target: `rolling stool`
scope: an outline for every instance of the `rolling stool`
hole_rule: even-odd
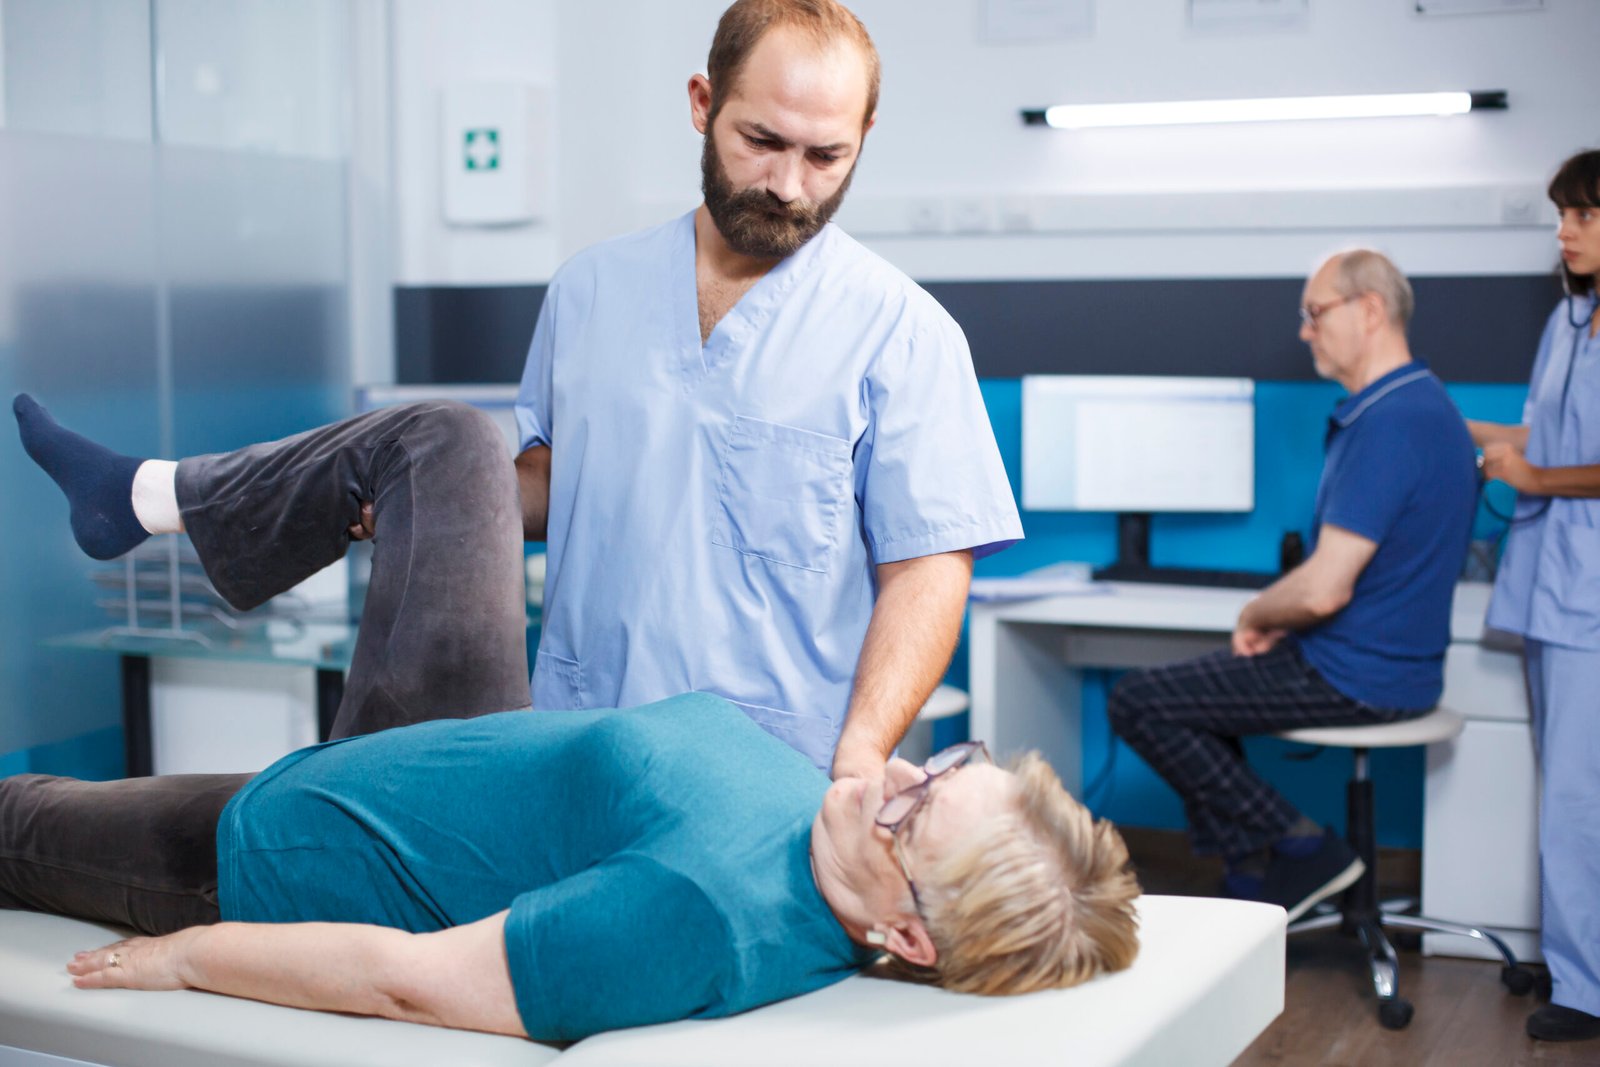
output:
[[[969,707],[970,699],[966,690],[941,683],[929,697],[897,747],[899,756],[919,766],[933,754],[933,731],[935,722],[963,712]]]
[[[1378,725],[1301,728],[1276,733],[1280,739],[1317,746],[1350,748],[1353,752],[1353,772],[1347,788],[1347,840],[1366,865],[1366,871],[1342,896],[1336,910],[1303,918],[1287,927],[1290,934],[1338,926],[1344,934],[1359,936],[1367,949],[1380,1022],[1386,1029],[1404,1029],[1413,1018],[1413,1005],[1398,995],[1398,959],[1384,928],[1454,934],[1476,938],[1492,945],[1505,960],[1500,979],[1514,995],[1526,995],[1534,986],[1534,975],[1519,964],[1509,946],[1495,934],[1468,925],[1397,913],[1395,902],[1380,902],[1377,897],[1373,785],[1369,775],[1369,749],[1433,744],[1453,739],[1464,728],[1460,715],[1446,708],[1439,708],[1416,719]]]

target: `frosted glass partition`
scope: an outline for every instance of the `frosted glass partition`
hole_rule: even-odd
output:
[[[148,455],[159,450],[155,284],[151,265],[155,259],[153,150],[147,143],[0,132],[0,396],[26,390],[45,398],[63,421],[91,429],[114,448]],[[69,540],[66,502],[18,446],[8,404],[0,458],[0,632],[0,755],[84,734],[119,722],[117,666],[113,658],[42,650],[40,638],[101,623],[86,574],[87,561]]]
[[[347,94],[337,57],[349,46],[346,3],[196,0],[0,0],[0,392],[33,391],[65,421],[133,454],[181,456],[292,433],[346,413],[349,403],[347,192],[343,126]],[[115,754],[121,695],[114,656],[40,648],[40,638],[106,624],[82,557],[69,539],[66,503],[18,447],[9,418],[0,438],[0,700],[0,775],[24,769],[42,747],[99,736]],[[118,75],[116,96],[50,108],[51,95],[86,53],[105,74],[143,69],[140,77]],[[101,766],[50,768],[75,773],[116,770]]]
[[[155,33],[161,59],[162,89],[157,102],[158,137],[163,144],[219,148],[287,156],[339,159],[345,155],[344,106],[348,93],[350,19],[347,4],[313,0],[157,0]]]
[[[3,59],[0,63],[0,122],[8,130],[149,141],[151,136],[151,52],[149,0],[0,0],[0,39],[3,43]]]
[[[162,247],[168,264],[174,455],[226,449],[303,430],[346,413],[350,403],[346,303],[345,167],[342,162],[201,149],[167,148],[162,154]]]

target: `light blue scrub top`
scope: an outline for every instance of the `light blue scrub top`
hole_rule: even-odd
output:
[[[1489,626],[1547,642],[1582,649],[1600,649],[1600,499],[1531,497],[1520,493],[1497,576],[1487,620]],[[1588,322],[1596,301],[1591,297],[1575,299],[1571,315],[1582,323],[1573,327],[1565,300],[1553,311],[1541,339],[1522,421],[1530,427],[1526,457],[1534,466],[1574,466],[1600,463],[1600,339],[1589,337]],[[1576,353],[1564,408],[1561,397],[1576,342]]]
[[[672,222],[590,248],[563,265],[549,287],[536,328],[517,405],[522,447],[552,446],[545,617],[531,688],[535,708],[623,707],[693,690],[718,693],[823,769],[830,767],[875,596],[873,565],[968,548],[981,557],[1021,538],[1021,524],[979,390],[965,338],[952,318],[911,280],[831,224],[755,284],[700,345],[692,212]]]

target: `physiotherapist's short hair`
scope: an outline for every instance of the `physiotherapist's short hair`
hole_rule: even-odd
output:
[[[708,57],[707,74],[711,89],[710,115],[713,120],[736,85],[738,77],[748,57],[768,31],[781,27],[793,28],[805,34],[819,47],[839,41],[849,42],[860,50],[866,69],[868,89],[862,126],[875,114],[879,93],[881,66],[877,51],[864,26],[854,14],[834,0],[738,0],[721,15]]]
[[[1385,306],[1390,322],[1404,333],[1414,310],[1414,294],[1409,280],[1387,256],[1373,249],[1357,247],[1337,253],[1333,258],[1336,264],[1334,286],[1341,296],[1350,297],[1369,292],[1376,293]]]
[[[1549,184],[1548,196],[1558,209],[1577,208],[1589,208],[1600,209],[1600,150],[1586,150],[1565,161]],[[1563,261],[1559,268],[1564,274],[1568,291],[1580,295],[1590,293],[1595,289],[1596,281],[1594,276],[1574,273]]]
[[[1063,788],[1053,769],[1035,752],[1029,752],[1011,766],[1019,787],[1014,809],[988,823],[970,847],[954,852],[933,866],[922,899],[924,921],[938,954],[930,977],[945,989],[987,995],[1008,995],[1076,985],[1100,973],[1125,969],[1138,953],[1137,921],[1133,904],[1140,892],[1122,836],[1109,821],[1098,820]]]

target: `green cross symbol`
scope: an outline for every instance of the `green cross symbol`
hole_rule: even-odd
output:
[[[474,128],[465,130],[464,136],[463,155],[465,169],[469,171],[488,170],[499,170],[500,160],[498,130],[493,128]]]

